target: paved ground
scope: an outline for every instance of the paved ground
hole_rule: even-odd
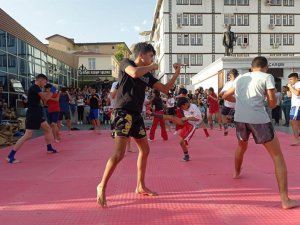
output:
[[[97,184],[113,147],[113,141],[109,136],[109,131],[103,131],[101,135],[94,134],[93,131],[74,131],[72,135],[63,134],[63,141],[55,146],[62,152],[54,155],[47,155],[42,137],[36,138],[26,143],[16,157],[24,162],[14,165],[10,165],[1,160],[0,165],[0,224],[7,225],[70,225],[80,225],[157,224],[224,224],[228,225],[263,224],[300,224],[300,209],[286,210],[281,210],[272,164],[270,159],[262,147],[251,142],[244,162],[242,178],[238,180],[231,179],[233,168],[233,155],[236,142],[232,129],[228,137],[224,137],[221,132],[213,130],[211,139],[206,139],[202,130],[197,130],[190,144],[190,154],[192,159],[189,163],[180,162],[182,155],[179,148],[177,137],[169,133],[170,140],[166,142],[156,136],[156,140],[150,143],[151,149],[147,173],[147,184],[160,195],[156,197],[144,197],[134,194],[136,179],[136,163],[137,153],[128,153],[117,169],[110,182],[107,193],[109,206],[106,210],[98,207],[95,200]],[[290,147],[291,136],[285,133],[278,132],[289,169],[289,186],[291,197],[300,200],[300,178],[299,173],[300,147]],[[0,149],[0,158],[4,159],[10,148]]]

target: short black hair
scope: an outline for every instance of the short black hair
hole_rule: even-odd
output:
[[[214,93],[214,90],[211,86],[208,90]]]
[[[298,78],[298,74],[296,73],[293,73],[289,74],[288,78],[292,78],[293,77]]]
[[[44,79],[48,81],[48,79],[46,75],[42,74],[38,74],[35,78],[36,80],[39,79]]]
[[[229,75],[230,74],[234,75],[235,79],[239,74],[238,71],[236,69],[232,69],[229,71]]]
[[[179,94],[187,95],[188,93],[187,89],[185,88],[180,88],[179,90]]]
[[[187,103],[189,103],[189,102],[188,98],[184,97],[182,97],[178,99],[177,103],[177,107],[179,107],[179,108],[183,105]]]
[[[265,57],[261,56],[257,56],[259,57],[255,57],[252,61],[252,65],[251,63],[252,68],[263,68],[267,66],[268,66],[268,61]]]
[[[43,87],[46,89],[51,88],[53,85],[49,83],[48,83]]]
[[[156,55],[156,52],[153,46],[150,44],[146,42],[141,42],[137,43],[134,47],[133,51],[134,55],[135,58],[137,58],[140,53],[145,54],[149,52],[153,52],[154,55]]]

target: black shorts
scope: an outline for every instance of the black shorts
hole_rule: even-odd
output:
[[[238,140],[243,141],[248,141],[249,139],[250,134],[252,133],[254,140],[256,144],[263,144],[269,142],[273,140],[275,135],[274,129],[271,123],[271,122],[264,124],[253,124],[238,122],[236,122],[236,133]]]
[[[65,111],[61,111],[59,114],[59,116],[58,120],[60,121],[64,120],[62,119],[65,118],[65,120],[70,120],[71,118],[70,112]]]
[[[223,106],[221,114],[225,116],[234,116],[235,110],[234,108],[230,108],[225,106]]]
[[[113,135],[115,136],[122,137],[132,137],[136,139],[141,139],[146,137],[146,131],[143,119],[140,113],[136,112],[129,112],[126,110],[121,109],[117,109],[113,111],[111,118],[111,127],[113,131]]]
[[[171,108],[167,108],[167,115],[175,115],[176,114],[175,109],[176,111],[176,107],[169,107]]]
[[[58,122],[60,112],[50,112],[48,113],[49,117],[49,120],[50,124],[53,123],[57,123],[57,120]]]
[[[25,124],[26,129],[33,130],[39,130],[41,125],[45,120],[44,115],[43,117],[43,112],[42,108],[38,108],[34,109],[28,109],[26,113],[26,126]]]

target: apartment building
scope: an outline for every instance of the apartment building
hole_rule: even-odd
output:
[[[231,31],[235,33],[236,39],[233,52],[233,57],[253,57],[258,55],[271,56],[292,56],[300,54],[300,15],[299,10],[300,4],[300,0],[212,0],[208,1],[202,0],[157,0],[152,27],[150,35],[150,41],[153,42],[157,51],[157,60],[160,70],[158,75],[164,83],[168,81],[173,73],[172,64],[176,62],[183,64],[182,73],[176,83],[185,85],[192,90],[191,82],[191,78],[200,71],[207,66],[224,56],[225,50],[223,43],[224,33],[229,25],[231,26]]]

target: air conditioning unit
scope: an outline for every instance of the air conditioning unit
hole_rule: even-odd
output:
[[[266,5],[271,5],[272,4],[272,0],[266,0],[266,4],[265,2]]]
[[[241,48],[247,48],[248,44],[249,43],[241,43]]]
[[[278,48],[280,44],[275,42],[273,44],[273,48]]]
[[[275,28],[275,24],[271,23],[270,25],[269,23],[269,29],[274,29]]]

